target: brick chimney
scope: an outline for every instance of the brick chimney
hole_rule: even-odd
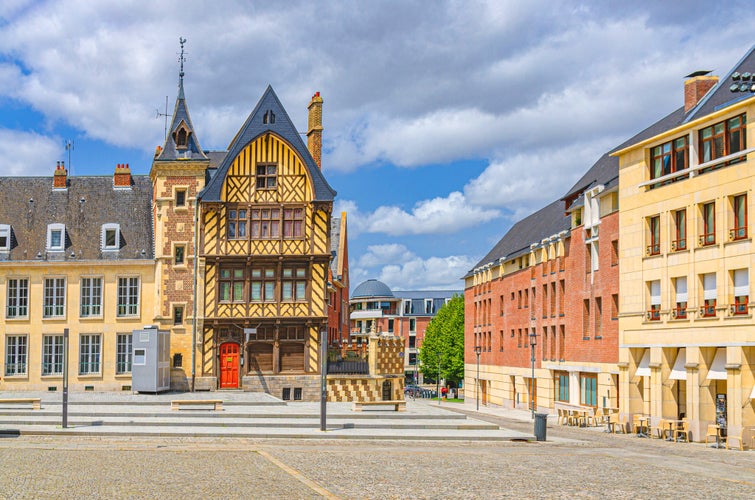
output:
[[[319,91],[314,94],[308,107],[309,112],[308,117],[308,130],[307,134],[308,140],[308,149],[315,161],[318,167],[321,167],[322,137],[322,110],[323,100],[320,96]]]
[[[117,164],[114,175],[113,183],[115,187],[131,187],[131,172],[128,164]]]
[[[63,161],[57,161],[56,168],[54,173],[53,182],[53,189],[67,189],[67,172]]]
[[[700,71],[688,75],[684,85],[684,111],[686,113],[696,106],[711,88],[717,84],[718,80],[717,76],[708,75],[708,71]]]

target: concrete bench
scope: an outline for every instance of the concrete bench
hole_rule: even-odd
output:
[[[370,401],[354,402],[352,409],[354,411],[361,411],[365,408],[369,408],[383,406],[392,406],[394,411],[406,411],[406,400],[390,400],[388,401]]]
[[[0,399],[0,406],[6,405],[17,404],[31,404],[33,410],[41,410],[41,398],[11,398],[9,399]]]
[[[179,410],[183,407],[192,407],[211,406],[214,411],[223,411],[222,400],[214,400],[171,400],[171,410]]]

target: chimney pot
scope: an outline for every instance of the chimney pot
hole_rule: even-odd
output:
[[[322,112],[323,100],[320,96],[320,92],[316,91],[308,107],[309,112],[308,117],[308,130],[307,134],[308,142],[308,149],[318,167],[321,168],[322,134]]]
[[[131,174],[128,164],[117,164],[115,170],[113,179],[113,183],[114,187],[126,187],[130,188],[132,183]]]

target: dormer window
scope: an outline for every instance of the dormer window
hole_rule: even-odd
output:
[[[56,224],[48,224],[46,247],[47,251],[63,251],[65,248],[65,224],[54,223]]]
[[[113,224],[105,224],[102,226],[101,239],[101,246],[102,250],[119,250],[120,246],[120,228],[119,224],[111,223]]]
[[[0,224],[0,251],[9,251],[11,244],[11,230],[10,225]]]
[[[191,132],[183,121],[182,121],[172,135],[177,149],[184,149],[188,148],[189,141]]]

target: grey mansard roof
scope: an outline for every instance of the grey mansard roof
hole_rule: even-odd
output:
[[[64,190],[53,190],[53,177],[0,177],[0,224],[11,226],[12,235],[10,252],[0,251],[0,261],[61,261],[153,259],[153,231],[151,214],[152,186],[149,176],[132,176],[131,188],[113,188],[113,176],[85,176],[68,178],[68,188]],[[54,223],[65,224],[66,240],[64,252],[46,252],[48,225]],[[101,247],[103,224],[119,224],[121,241],[119,250],[102,252]]]
[[[315,201],[332,201],[336,195],[336,191],[332,189],[325,179],[288,115],[271,86],[268,86],[262,97],[237,134],[230,145],[228,153],[220,164],[216,173],[198,196],[204,201],[221,201],[221,190],[228,171],[234,160],[247,144],[264,134],[269,132],[278,135],[290,145],[301,157],[307,169],[313,184]],[[274,113],[275,119],[273,123],[263,123],[263,116],[269,109]]]

